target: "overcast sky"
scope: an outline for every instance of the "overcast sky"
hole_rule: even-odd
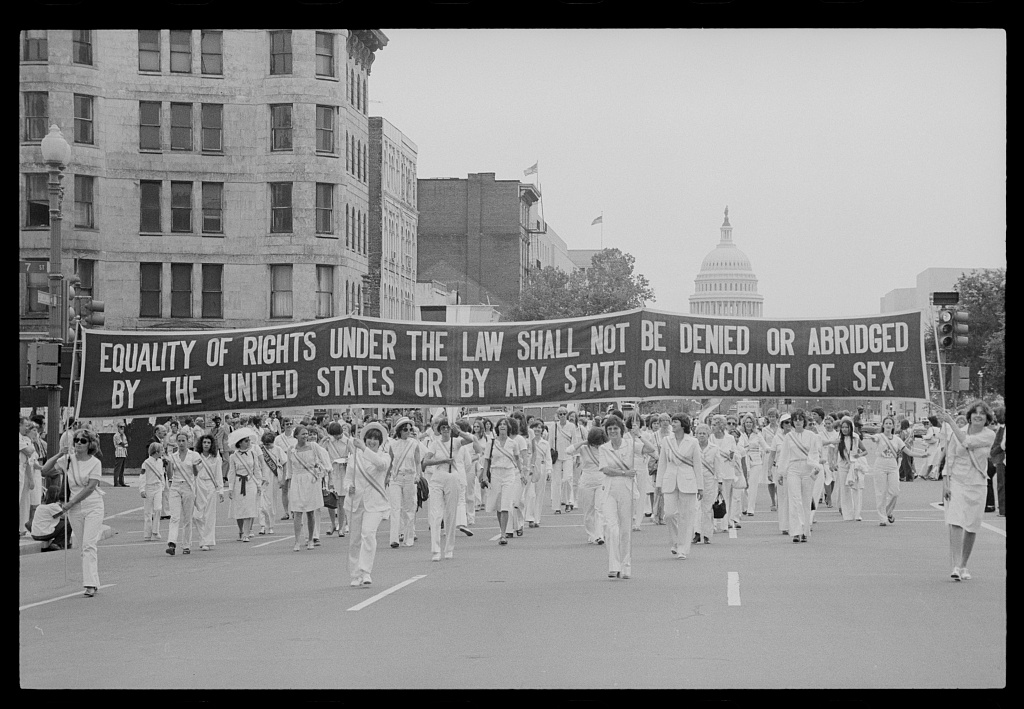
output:
[[[498,179],[536,180],[522,172],[537,161],[547,223],[573,248],[600,248],[601,231],[590,223],[603,211],[604,245],[630,252],[656,292],[656,309],[685,313],[701,261],[718,243],[726,204],[736,245],[750,257],[769,318],[851,316],[879,313],[879,298],[894,288],[914,287],[917,273],[929,267],[1005,267],[1006,44],[1003,30],[387,30],[390,44],[378,54],[371,75],[370,114],[384,116],[418,145],[418,177],[464,177],[471,172],[495,172]]]

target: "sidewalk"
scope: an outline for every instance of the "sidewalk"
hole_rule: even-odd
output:
[[[41,553],[44,546],[49,543],[35,540],[31,536],[27,535],[20,538],[19,543],[19,555],[35,553]],[[101,540],[107,539],[117,534],[109,525],[103,524]],[[113,487],[113,475],[104,474],[100,483],[101,488]],[[73,546],[71,551],[78,552],[73,533],[72,534]],[[126,483],[130,485],[129,476],[126,475]]]

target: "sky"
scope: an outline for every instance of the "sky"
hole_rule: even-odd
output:
[[[614,246],[635,256],[635,269],[651,281],[655,309],[685,314],[702,260],[719,242],[724,209],[728,204],[734,243],[750,258],[767,318],[825,318],[878,314],[880,298],[895,288],[914,288],[917,274],[930,267],[1006,267],[1006,39],[1003,30],[810,30],[652,30],[630,29],[435,30],[383,29],[390,43],[375,56],[370,82],[370,114],[384,116],[418,146],[418,177],[466,177],[467,173],[494,172],[497,178],[541,182],[544,218],[572,250]],[[537,162],[538,176],[525,177],[523,171]],[[603,214],[603,231],[591,223]]]

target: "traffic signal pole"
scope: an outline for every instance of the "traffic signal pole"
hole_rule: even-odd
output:
[[[933,335],[935,340],[938,368],[940,388],[940,398],[942,410],[946,410],[944,379],[944,364],[942,358],[941,349],[938,337],[938,328],[933,325]],[[932,322],[934,323],[937,318],[936,308],[933,305]]]

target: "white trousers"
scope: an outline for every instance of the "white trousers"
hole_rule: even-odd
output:
[[[257,517],[256,521],[259,525],[272,528],[277,515],[276,497],[274,488],[278,487],[278,477],[271,475],[270,487],[264,490],[259,499]]]
[[[216,542],[216,519],[217,507],[219,498],[215,488],[204,488],[201,484],[197,492],[193,516],[193,522],[195,527],[194,536],[198,537],[199,546],[214,546]],[[272,495],[268,494],[263,496],[272,498]]]
[[[148,538],[153,537],[160,538],[161,515],[160,502],[163,491],[163,486],[157,486],[151,489],[146,488],[146,497],[144,500],[144,510],[143,514],[144,522],[144,538]]]
[[[726,513],[723,519],[726,528],[731,525],[734,520],[735,513],[735,507],[733,499],[734,493],[733,487],[734,479],[724,479],[722,482],[722,493],[726,508]]]
[[[441,553],[442,518],[444,522],[444,554],[453,554],[456,529],[456,517],[458,498],[458,488],[455,474],[435,470],[429,483],[429,493],[427,504],[432,553],[437,554]]]
[[[559,510],[561,505],[566,504],[574,504],[568,499],[571,495],[572,488],[571,484],[573,471],[573,458],[570,456],[560,457],[552,465],[550,488],[550,495],[552,511]],[[569,496],[566,496],[566,490],[564,483],[567,479],[569,482],[568,490]]]
[[[880,521],[887,522],[887,517],[893,514],[900,490],[898,469],[891,472],[874,471],[873,475],[876,499],[876,508]]]
[[[640,505],[634,496],[635,482],[632,478],[617,476],[605,476],[603,487],[604,498],[603,507],[603,514],[605,522],[605,531],[604,536],[609,557],[609,572],[620,572],[631,576],[631,526],[632,518],[631,511]]]
[[[664,493],[665,509],[665,515],[669,533],[671,548],[681,554],[686,555],[690,553],[694,524],[696,516],[696,493],[684,493],[677,489],[670,493]]]
[[[540,524],[546,489],[547,481],[546,482],[547,474],[542,472],[538,481],[528,483],[525,499],[525,517],[526,521]]]
[[[404,535],[404,542],[406,546],[412,546],[414,542],[414,530],[417,499],[417,487],[415,482],[403,483],[392,481],[388,488],[388,496],[391,507],[390,514],[390,530],[389,539],[390,543],[398,543],[400,535]]]
[[[98,588],[100,584],[98,572],[98,543],[101,537],[104,513],[104,503],[96,490],[85,499],[71,508],[67,513],[68,519],[72,529],[73,543],[78,544],[81,551],[83,586],[90,586]]]
[[[789,530],[791,535],[806,534],[810,531],[811,511],[811,502],[813,498],[813,489],[815,481],[811,474],[802,475],[790,473],[786,475],[784,487],[788,488]]]
[[[778,479],[778,473],[776,475],[778,519],[779,530],[783,532],[788,532],[790,528],[790,510],[788,498],[788,491],[791,483],[789,477],[784,477],[781,486],[779,486]]]
[[[752,464],[748,469],[748,488],[745,494],[747,503],[745,509],[748,513],[755,514],[756,503],[759,491],[759,487],[764,476],[763,464],[757,464]]]
[[[350,577],[354,579],[364,576],[369,576],[373,566],[377,544],[376,537],[378,527],[387,513],[383,512],[368,512],[360,505],[353,511],[349,511],[349,522],[350,534],[348,558],[348,566]]]
[[[193,518],[195,499],[195,495],[191,487],[185,482],[172,482],[169,498],[171,519],[169,528],[168,543],[178,543],[180,530],[181,536],[181,547],[190,548],[193,535]]]
[[[467,506],[466,495],[468,487],[464,474],[455,471],[455,480],[458,488],[456,514],[456,527],[466,526],[468,522]]]
[[[605,526],[603,512],[603,500],[604,494],[603,489],[604,475],[599,473],[586,473],[581,476],[578,488],[579,496],[584,518],[584,529],[587,535],[588,543],[592,543],[603,537]]]
[[[713,505],[717,497],[718,489],[717,479],[712,475],[705,475],[703,479],[703,485],[702,498],[699,503],[700,512],[695,525],[695,532],[699,531],[702,536],[710,539],[713,535],[714,527]]]

